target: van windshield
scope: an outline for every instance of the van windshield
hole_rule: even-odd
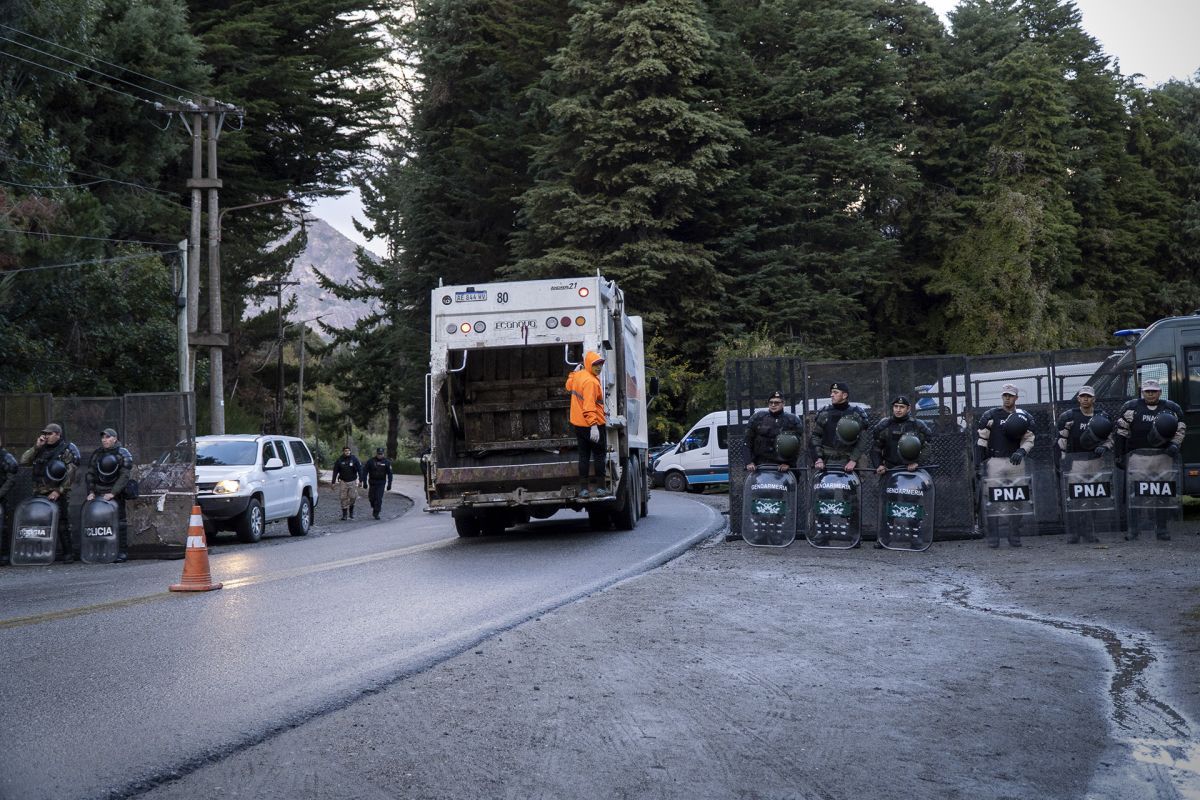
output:
[[[257,447],[255,441],[196,441],[196,466],[229,466],[252,465],[256,463]]]

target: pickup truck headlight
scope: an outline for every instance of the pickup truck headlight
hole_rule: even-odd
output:
[[[233,494],[238,492],[240,488],[240,482],[237,480],[222,480],[217,483],[213,490],[214,494]]]

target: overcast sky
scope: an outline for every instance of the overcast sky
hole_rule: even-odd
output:
[[[1192,78],[1200,68],[1200,44],[1196,41],[1200,28],[1200,0],[1075,0],[1082,14],[1084,29],[1097,38],[1108,54],[1118,59],[1121,72],[1126,75],[1143,73],[1142,83],[1152,86],[1171,80]],[[352,192],[344,197],[319,201],[312,212],[353,240],[382,255],[386,249],[381,241],[366,242],[353,228],[351,217],[362,215],[358,193]],[[943,19],[957,4],[956,0],[925,0]]]

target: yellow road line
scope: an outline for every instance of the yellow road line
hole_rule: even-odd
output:
[[[298,577],[399,557],[442,547],[458,540],[448,539],[331,562],[295,568],[264,574],[247,576],[224,581],[224,590],[234,589]],[[9,629],[74,618],[90,614],[119,609],[176,596],[169,592],[165,591],[157,593],[120,600],[0,621],[0,630]]]

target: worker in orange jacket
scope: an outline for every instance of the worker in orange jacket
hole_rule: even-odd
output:
[[[605,422],[603,389],[599,378],[605,359],[595,352],[589,350],[585,355],[583,368],[575,371],[568,376],[565,387],[571,396],[570,421],[575,430],[579,449],[579,486],[578,497],[582,498],[607,496],[608,491],[605,485],[605,469],[606,453],[604,431]],[[594,463],[595,481],[600,486],[588,485],[589,460]]]

